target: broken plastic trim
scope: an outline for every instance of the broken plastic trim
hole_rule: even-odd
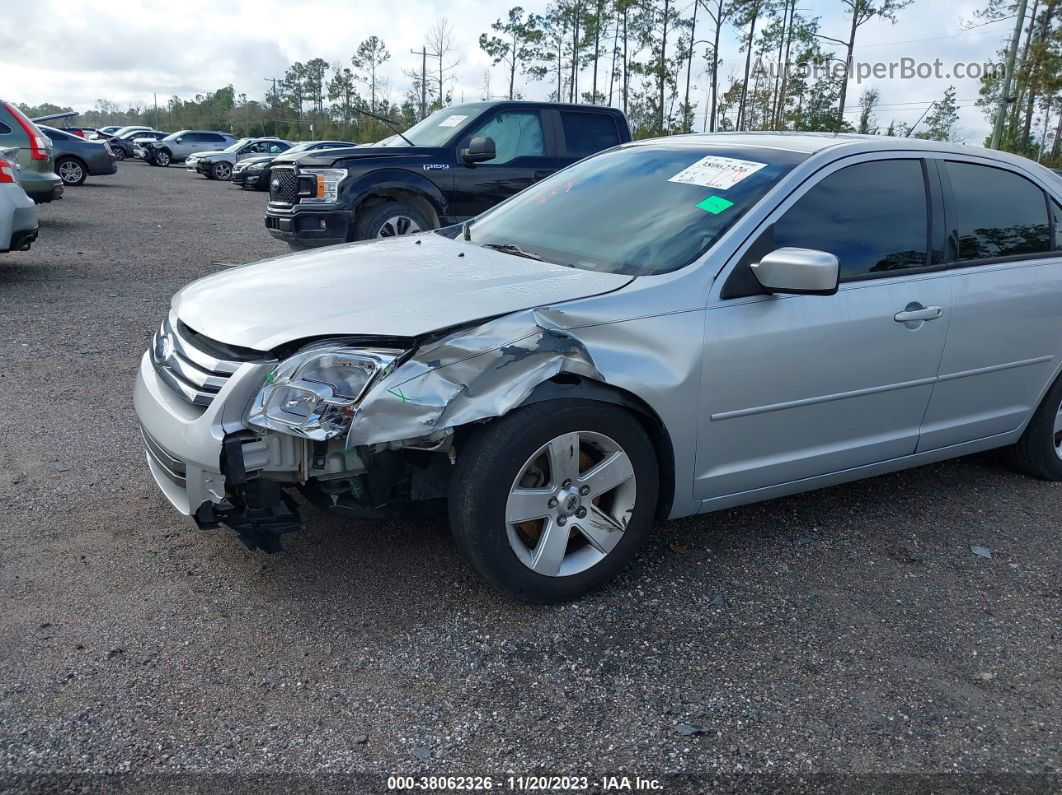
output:
[[[585,345],[572,332],[554,321],[550,310],[537,309],[518,312],[456,332],[418,350],[412,357],[373,386],[358,408],[347,436],[347,447],[411,439],[440,441],[460,425],[501,416],[520,405],[538,385],[563,373],[604,381]]]

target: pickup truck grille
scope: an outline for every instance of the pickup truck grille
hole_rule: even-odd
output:
[[[293,168],[273,168],[270,183],[270,201],[288,204],[298,203],[298,179]]]
[[[189,403],[208,407],[230,377],[245,362],[265,361],[267,357],[258,352],[226,345],[203,336],[176,319],[167,319],[153,337],[150,354],[154,368],[160,379]]]

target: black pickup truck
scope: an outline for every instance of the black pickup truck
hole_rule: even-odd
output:
[[[270,234],[298,248],[401,235],[457,223],[477,215],[537,181],[586,156],[631,140],[628,123],[620,110],[600,106],[514,101],[493,101],[453,105],[430,116],[408,130],[372,145],[297,154],[282,154],[273,161],[265,225]]]

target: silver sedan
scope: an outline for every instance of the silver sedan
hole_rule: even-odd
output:
[[[982,149],[883,137],[763,134],[676,137],[626,145],[583,160],[464,224],[405,238],[331,247],[215,274],[180,291],[141,363],[134,393],[150,470],[169,502],[203,527],[229,525],[251,546],[274,548],[280,535],[301,525],[292,489],[319,507],[363,520],[446,507],[457,544],[489,582],[517,598],[544,603],[574,598],[612,579],[641,548],[655,520],[704,513],[1005,446],[1018,466],[1036,477],[1062,480],[1062,182],[1029,160]]]

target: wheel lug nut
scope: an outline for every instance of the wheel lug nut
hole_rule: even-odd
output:
[[[551,508],[555,508],[558,504],[558,502],[556,498],[550,498],[548,501],[548,507]]]
[[[569,479],[563,482],[562,487],[566,489],[571,487],[572,483],[573,482]]]
[[[580,508],[577,512],[577,517],[581,519],[584,518],[587,514],[587,512],[585,508]]]
[[[566,524],[566,517],[562,516],[561,516],[557,518],[557,521],[558,525],[563,526]]]
[[[590,491],[589,486],[584,485],[580,487],[579,492],[581,496],[585,496],[589,495]]]

